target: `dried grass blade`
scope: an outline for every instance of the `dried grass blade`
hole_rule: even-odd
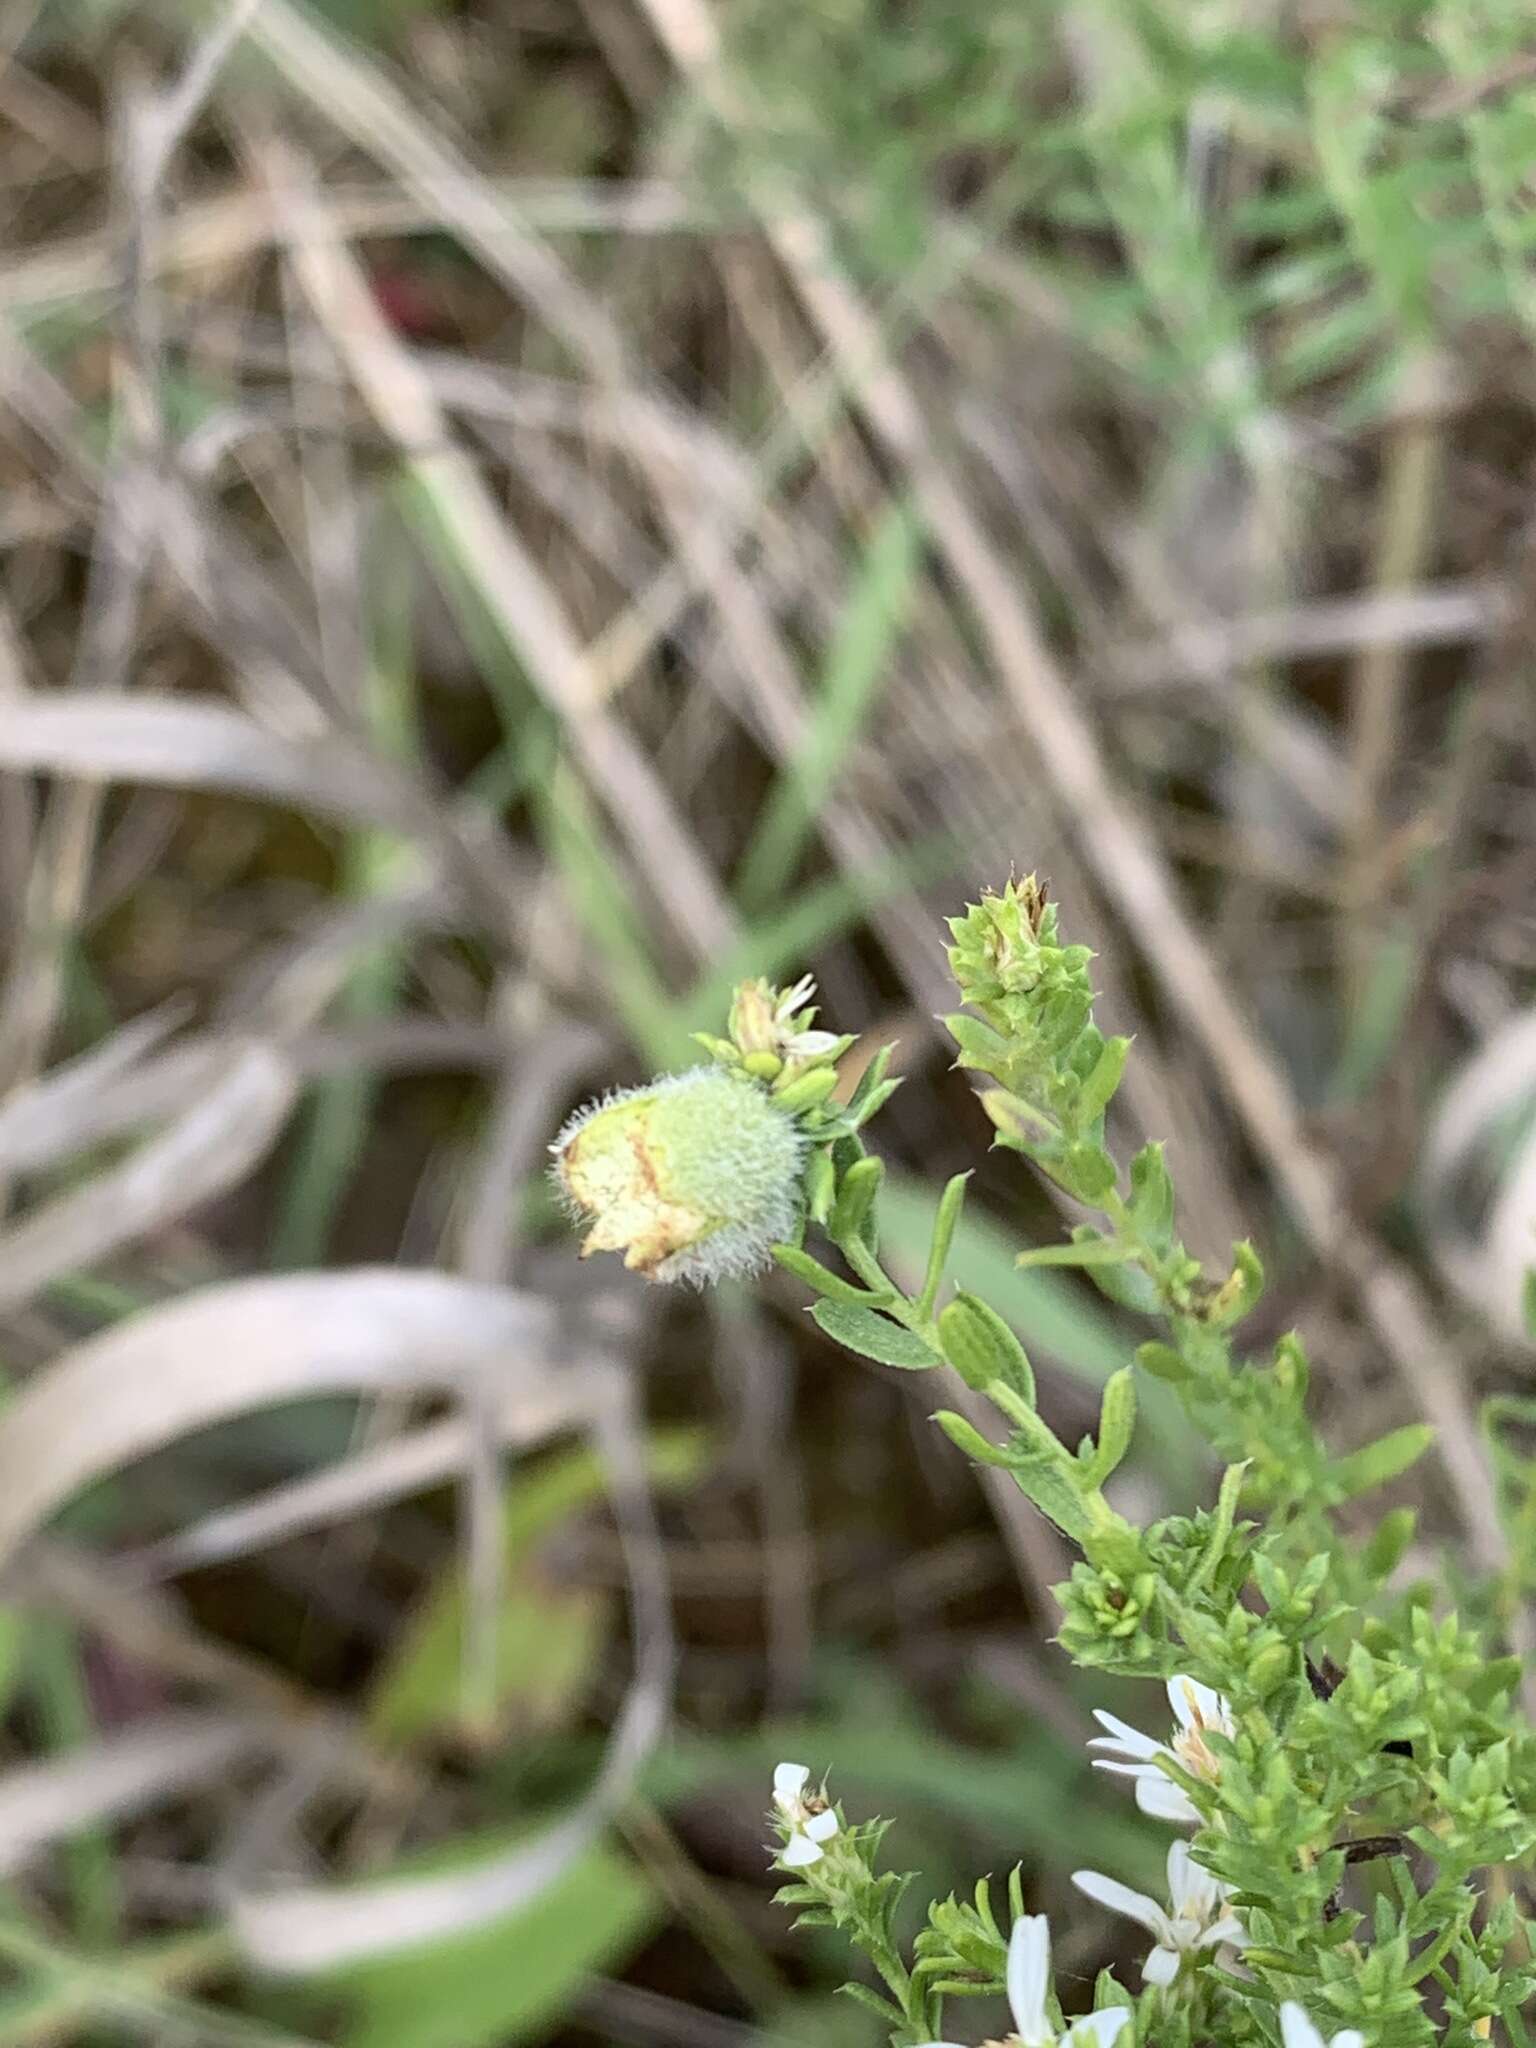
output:
[[[25,1388],[0,1420],[0,1564],[78,1489],[179,1436],[256,1408],[304,1396],[438,1386],[470,1394],[490,1379],[539,1391],[548,1378],[529,1358],[546,1355],[554,1326],[551,1307],[536,1298],[431,1272],[364,1269],[234,1282],[149,1310],[81,1344]],[[659,1734],[670,1690],[673,1648],[661,1553],[645,1479],[633,1391],[626,1377],[610,1374],[593,1398],[587,1419],[605,1459],[629,1577],[637,1668],[596,1783],[571,1813],[527,1848],[474,1870],[339,1891],[320,1886],[246,1896],[235,1902],[234,1927],[252,1960],[275,1971],[308,1970],[407,1947],[498,1918],[541,1890],[597,1832]]]
[[[285,1058],[267,1045],[252,1043],[238,1049],[220,1079],[160,1135],[83,1186],[53,1200],[0,1234],[0,1309],[24,1303],[54,1279],[88,1265],[235,1184],[262,1157],[279,1132],[298,1092],[298,1078]]]
[[[364,822],[403,832],[411,829],[404,807],[388,780],[333,732],[322,749],[311,741],[275,735],[232,707],[183,699],[128,698],[113,692],[74,691],[66,698],[9,698],[0,727],[0,769],[71,776],[94,781],[135,780],[176,788],[225,790],[318,812],[349,823]]]
[[[0,1776],[0,1876],[19,1870],[38,1850],[73,1833],[142,1811],[160,1799],[219,1775],[264,1740],[261,1722],[224,1713],[176,1712],[154,1717],[91,1745],[78,1747],[49,1760],[20,1766]]]

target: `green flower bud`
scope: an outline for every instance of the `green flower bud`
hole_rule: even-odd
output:
[[[658,1282],[686,1281],[699,1286],[759,1271],[769,1263],[771,1247],[791,1234],[798,1211],[807,1140],[798,1124],[757,1084],[721,1068],[699,1068],[612,1095],[575,1113],[552,1145],[557,1185],[576,1217],[588,1225],[581,1256],[602,1250],[624,1251],[626,1266]]]

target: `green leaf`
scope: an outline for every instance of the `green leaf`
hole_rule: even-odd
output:
[[[860,1076],[846,1105],[846,1113],[855,1120],[869,1096],[884,1084],[887,1071],[895,1049],[894,1045],[889,1043],[879,1047]]]
[[[776,1263],[822,1295],[833,1301],[855,1306],[871,1306],[896,1298],[891,1294],[881,1297],[844,1279],[831,1271],[813,1257],[797,1247],[782,1244],[772,1247],[772,1255]]]
[[[1090,1468],[1093,1485],[1102,1486],[1122,1462],[1129,1449],[1134,1433],[1136,1414],[1135,1368],[1127,1366],[1111,1377],[1105,1387],[1102,1399],[1097,1444]]]
[[[842,1175],[828,1231],[833,1241],[841,1246],[856,1238],[873,1247],[874,1237],[870,1227],[874,1208],[884,1173],[884,1163],[878,1156],[870,1155],[860,1159]]]
[[[1003,1078],[1013,1051],[1009,1040],[980,1020],[962,1012],[945,1017],[943,1021],[959,1050],[958,1065]]]
[[[605,1845],[596,1845],[518,1913],[469,1934],[441,1938],[428,1947],[350,1969],[330,1979],[349,2015],[339,2036],[344,2048],[509,2048],[553,2031],[577,1992],[595,1973],[619,1967],[662,1919],[660,1899],[634,1864]],[[461,1858],[470,1868],[484,1850],[504,1850],[512,1844],[506,1840],[476,1844],[474,1856]],[[439,1853],[432,1858],[433,1868],[451,1868],[454,1864]]]
[[[1251,1244],[1245,1240],[1233,1245],[1233,1263],[1230,1275],[1211,1300],[1206,1318],[1220,1329],[1230,1328],[1246,1316],[1261,1298],[1265,1282],[1263,1266]]]
[[[805,1173],[804,1189],[807,1214],[820,1226],[825,1227],[829,1220],[836,1191],[836,1175],[829,1149],[819,1145],[813,1152]]]
[[[1012,1469],[1017,1462],[1017,1457],[1007,1446],[995,1444],[985,1437],[967,1420],[952,1411],[938,1411],[933,1419],[962,1453],[976,1463],[994,1467]]]
[[[1090,1122],[1102,1114],[1120,1085],[1132,1041],[1129,1037],[1117,1036],[1105,1041],[1093,1068],[1083,1082],[1077,1105],[1078,1113],[1084,1122]]]
[[[1371,1578],[1382,1581],[1390,1577],[1409,1547],[1417,1527],[1417,1510],[1407,1507],[1401,1507],[1392,1510],[1384,1517],[1367,1544],[1362,1559],[1363,1567]]]
[[[740,906],[751,911],[782,896],[792,879],[807,837],[816,827],[830,792],[888,673],[888,653],[911,605],[920,558],[920,525],[909,504],[892,505],[875,526],[833,634],[803,736],[769,796],[737,873],[735,893]]]
[[[1133,1158],[1130,1167],[1131,1195],[1129,1209],[1139,1232],[1160,1256],[1166,1256],[1171,1249],[1175,1207],[1174,1189],[1166,1166],[1163,1144],[1149,1141]]]
[[[1020,1342],[1004,1319],[977,1297],[961,1291],[938,1317],[938,1328],[945,1356],[968,1385],[982,1392],[994,1381],[1002,1381],[1032,1407],[1035,1399],[1034,1377],[1030,1362]]]
[[[1114,1161],[1101,1145],[1083,1141],[1071,1145],[1061,1159],[1053,1163],[1042,1162],[1046,1171],[1076,1198],[1087,1203],[1096,1204],[1114,1187],[1117,1177]]]
[[[1096,1268],[1124,1264],[1134,1256],[1131,1248],[1118,1241],[1085,1229],[1082,1236],[1075,1236],[1071,1242],[1031,1248],[1017,1255],[1016,1264],[1021,1267],[1048,1267]]]
[[[1162,1300],[1156,1283],[1142,1265],[1128,1262],[1102,1262],[1092,1259],[1083,1267],[1096,1290],[1118,1305],[1145,1315],[1159,1314],[1162,1307]],[[1074,1231],[1074,1241],[1088,1228],[1079,1225]],[[1098,1240],[1094,1234],[1086,1239],[1090,1244]]]
[[[1190,1367],[1177,1350],[1163,1342],[1151,1341],[1139,1346],[1134,1354],[1137,1363],[1153,1377],[1174,1385],[1188,1382],[1193,1375]]]
[[[967,1171],[954,1175],[946,1185],[936,1215],[923,1286],[916,1303],[918,1318],[930,1317],[936,1302],[971,1174]]]
[[[1093,1526],[1082,1502],[1081,1494],[1067,1468],[1055,1460],[1044,1456],[1031,1456],[1012,1463],[1013,1476],[1021,1491],[1064,1533],[1080,1546],[1088,1542]]]
[[[1226,1468],[1219,1491],[1217,1505],[1202,1556],[1186,1590],[1187,1598],[1211,1581],[1221,1564],[1232,1535],[1241,1488],[1251,1461],[1245,1460]]]
[[[810,1069],[774,1092],[774,1102],[787,1114],[798,1114],[826,1103],[837,1085],[837,1072],[831,1067],[820,1067]]]
[[[1395,1430],[1333,1465],[1331,1477],[1341,1498],[1352,1498],[1395,1479],[1410,1468],[1432,1445],[1436,1431],[1428,1424],[1409,1424]]]
[[[882,1364],[906,1370],[924,1370],[938,1367],[944,1361],[911,1331],[866,1307],[825,1299],[813,1304],[811,1313],[821,1330],[835,1341],[856,1354]]]

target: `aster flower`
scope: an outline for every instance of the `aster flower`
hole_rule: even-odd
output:
[[[999,2048],[1015,2042],[1019,2048],[1110,2048],[1132,2015],[1123,2007],[1104,2009],[1068,2023],[1059,2036],[1045,2010],[1051,1989],[1050,1941],[1049,1924],[1046,1916],[1023,1916],[1014,1922],[1009,1943],[1006,1970],[1006,1987],[1015,2030]],[[928,2043],[923,2048],[958,2048],[956,2043]]]
[[[1284,2048],[1325,2048],[1321,2032],[1298,2002],[1288,2001],[1280,2006],[1280,2020]],[[1364,2035],[1356,2029],[1344,2029],[1334,2034],[1326,2048],[1364,2048]]]
[[[1146,1982],[1166,1987],[1177,1979],[1186,1957],[1225,1944],[1239,1949],[1247,1939],[1241,1923],[1227,1905],[1230,1889],[1194,1861],[1187,1843],[1178,1839],[1169,1850],[1166,1868],[1171,1905],[1166,1912],[1155,1900],[1095,1871],[1074,1872],[1072,1882],[1095,1901],[1138,1922],[1153,1935],[1155,1944],[1142,1967]]]
[[[1095,1709],[1095,1718],[1110,1734],[1090,1739],[1089,1747],[1112,1752],[1112,1758],[1094,1758],[1096,1766],[1134,1779],[1138,1807],[1150,1816],[1179,1825],[1198,1826],[1203,1818],[1185,1791],[1164,1772],[1160,1759],[1171,1756],[1189,1775],[1209,1783],[1217,1782],[1221,1763],[1205,1738],[1213,1731],[1229,1737],[1234,1733],[1229,1705],[1223,1696],[1186,1675],[1176,1675],[1167,1682],[1167,1692],[1178,1726],[1169,1743],[1159,1743],[1105,1711]]]
[[[805,1789],[810,1774],[807,1766],[784,1762],[775,1767],[773,1782],[773,1800],[782,1824],[788,1827],[788,1838],[777,1854],[777,1862],[790,1869],[806,1868],[820,1861],[825,1853],[821,1844],[835,1836],[839,1827],[837,1813],[818,1795],[806,1796]]]

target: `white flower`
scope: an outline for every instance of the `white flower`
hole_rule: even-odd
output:
[[[1324,2048],[1323,2036],[1299,2003],[1288,2001],[1280,2006],[1280,2018],[1284,2048]],[[1356,2029],[1344,2029],[1334,2034],[1327,2048],[1364,2048],[1364,2035]]]
[[[775,1767],[773,1782],[774,1805],[790,1828],[789,1838],[777,1853],[777,1860],[787,1868],[805,1868],[821,1861],[824,1851],[820,1845],[838,1832],[839,1825],[837,1813],[817,1798],[807,1799],[804,1790],[809,1777],[809,1767],[785,1762]]]
[[[1219,1776],[1220,1762],[1204,1738],[1211,1730],[1230,1737],[1234,1731],[1228,1703],[1220,1694],[1190,1678],[1181,1674],[1167,1681],[1167,1694],[1179,1727],[1168,1744],[1160,1744],[1101,1709],[1094,1716],[1110,1735],[1091,1739],[1088,1747],[1106,1750],[1124,1760],[1094,1759],[1096,1766],[1134,1779],[1138,1807],[1150,1816],[1179,1825],[1198,1825],[1202,1817],[1184,1790],[1165,1774],[1159,1759],[1170,1755],[1188,1774],[1213,1784]]]
[[[1226,1904],[1230,1890],[1193,1860],[1188,1845],[1180,1839],[1171,1846],[1166,1863],[1171,1906],[1167,1912],[1153,1899],[1095,1871],[1074,1872],[1072,1882],[1094,1900],[1141,1923],[1154,1937],[1155,1945],[1143,1965],[1143,1977],[1150,1983],[1165,1987],[1178,1977],[1184,1957],[1225,1943],[1240,1948],[1246,1940],[1244,1928]]]
[[[1045,2010],[1051,1986],[1049,1923],[1045,1916],[1024,1916],[1014,1922],[1009,1942],[1006,1973],[1007,1993],[1016,2031],[1007,2040],[1020,2044],[1020,2048],[1110,2048],[1131,2016],[1126,2007],[1105,2009],[1070,2022],[1059,2037]],[[956,2048],[956,2044],[928,2043],[924,2048]]]
[[[815,979],[807,974],[791,988],[782,992],[774,1010],[774,1021],[780,1041],[779,1048],[785,1056],[810,1059],[835,1049],[839,1042],[836,1034],[823,1030],[808,1028],[816,1012],[807,1007],[816,991]]]

